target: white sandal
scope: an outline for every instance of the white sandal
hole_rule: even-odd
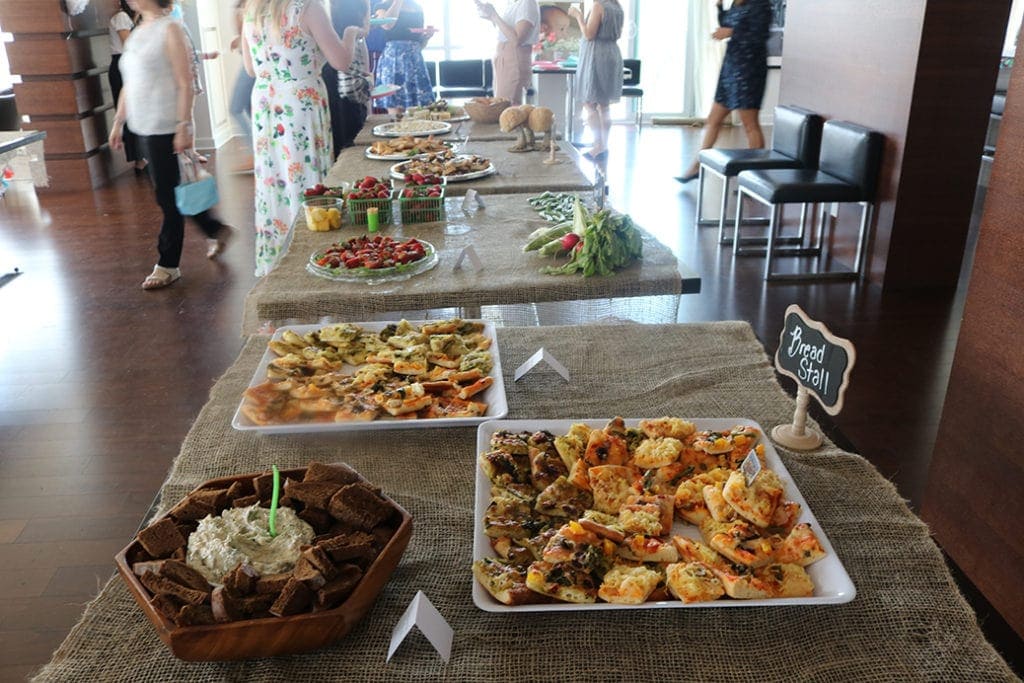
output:
[[[166,287],[181,278],[181,273],[179,268],[167,268],[156,265],[150,275],[146,277],[141,286],[143,290],[152,290]]]
[[[234,237],[234,229],[225,224],[218,233],[218,238],[207,238],[208,249],[206,255],[208,259],[214,259],[225,251],[228,244]]]

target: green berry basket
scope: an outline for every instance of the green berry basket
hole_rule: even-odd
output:
[[[444,221],[446,217],[445,206],[445,189],[443,185],[438,186],[424,185],[416,186],[408,185],[405,189],[412,189],[417,192],[427,192],[433,187],[440,187],[440,195],[436,197],[421,196],[413,197],[402,196],[402,191],[398,190],[398,195],[402,224]]]
[[[348,210],[348,214],[350,223],[356,225],[367,225],[367,209],[374,207],[378,208],[379,223],[382,225],[392,223],[393,216],[392,201],[395,194],[395,190],[391,189],[387,198],[349,199],[345,199]]]

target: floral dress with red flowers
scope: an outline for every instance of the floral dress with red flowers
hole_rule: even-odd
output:
[[[286,8],[279,37],[273,32],[268,22],[258,31],[251,15],[246,16],[243,30],[249,45],[256,77],[252,95],[252,114],[255,188],[256,276],[263,276],[273,269],[287,250],[293,222],[300,210],[304,189],[323,182],[332,162],[332,148],[328,102],[321,74],[324,58],[312,36],[302,30],[300,20],[308,0],[293,0]]]

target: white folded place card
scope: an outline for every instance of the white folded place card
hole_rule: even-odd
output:
[[[460,253],[453,267],[454,270],[461,269],[464,261],[468,259],[474,268],[474,269],[478,271],[483,269],[483,265],[473,245],[467,245]]]
[[[753,485],[754,481],[762,469],[761,461],[753,448],[752,448],[741,464],[740,469],[744,475],[746,486],[749,487]]]
[[[414,626],[418,628],[439,654],[446,664],[450,658],[454,633],[444,618],[432,604],[422,591],[418,591],[395,627],[392,636],[386,660],[390,660]]]
[[[462,207],[464,211],[468,211],[472,209],[482,209],[486,207],[483,199],[475,189],[469,188],[466,193],[463,200]]]
[[[514,381],[518,381],[535,367],[539,363],[543,360],[565,380],[568,382],[570,379],[569,373],[566,367],[542,347],[532,356],[525,362],[517,368],[514,374]]]

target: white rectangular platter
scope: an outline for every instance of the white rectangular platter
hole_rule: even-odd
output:
[[[767,466],[775,472],[785,485],[784,499],[799,502],[802,512],[798,521],[810,524],[826,552],[826,557],[805,568],[815,587],[814,597],[741,600],[724,597],[714,601],[687,603],[677,600],[647,602],[639,605],[616,604],[600,602],[585,604],[563,603],[508,606],[496,601],[478,581],[473,580],[472,597],[477,607],[484,611],[502,613],[675,608],[735,608],[841,604],[853,600],[857,590],[824,532],[760,425],[746,418],[685,418],[695,423],[698,430],[727,431],[737,425],[753,426],[761,432]],[[594,428],[604,428],[609,419],[537,420],[496,420],[483,423],[478,427],[477,454],[490,450],[490,438],[496,431],[504,429],[513,432],[546,430],[557,436],[566,433],[573,424],[582,422]],[[483,529],[483,518],[490,499],[490,481],[474,459],[476,473],[473,560],[496,556]],[[672,533],[700,540],[700,533],[696,527],[676,519]],[[626,427],[635,427],[640,419],[626,419]]]
[[[421,429],[443,427],[459,427],[476,426],[488,420],[498,419],[507,415],[508,407],[495,328],[492,322],[480,320],[466,321],[483,323],[485,335],[493,340],[490,349],[494,366],[489,374],[495,382],[475,399],[488,403],[487,415],[479,417],[463,417],[420,419],[398,419],[387,416],[371,421],[294,423],[273,425],[256,425],[241,412],[245,397],[241,397],[231,424],[236,430],[272,434],[316,433],[400,429]],[[276,357],[268,346],[256,368],[249,387],[257,386],[267,380],[267,365]],[[323,328],[326,324],[284,326],[277,330],[271,339],[280,340],[286,330],[291,330],[300,335]],[[372,322],[353,323],[369,332],[378,332],[399,321],[378,321]],[[433,321],[409,321],[418,326]],[[342,370],[347,371],[355,369],[346,365]]]

